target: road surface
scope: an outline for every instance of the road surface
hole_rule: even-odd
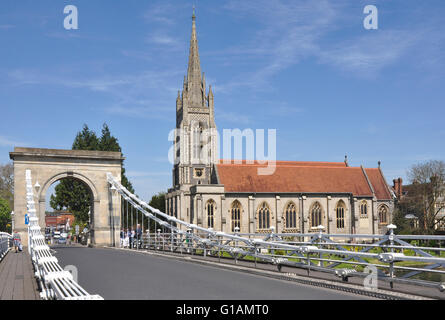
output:
[[[333,299],[350,300],[363,299],[367,297],[316,287],[239,272],[221,269],[215,267],[202,265],[191,262],[152,256],[140,252],[68,246],[66,247],[54,247],[61,266],[72,265],[76,266],[78,270],[78,282],[91,294],[98,294],[107,299],[140,299],[181,300],[223,300],[258,299],[262,300],[315,299]]]

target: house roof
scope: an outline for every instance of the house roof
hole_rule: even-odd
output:
[[[382,199],[388,200],[392,198],[389,188],[381,171],[379,168],[366,168],[365,170],[368,177],[373,187],[377,199]]]
[[[217,167],[219,179],[218,183],[224,185],[226,192],[278,193],[349,193],[355,196],[373,196],[373,192],[369,184],[363,169],[360,167],[349,167],[343,162],[307,162],[285,161],[277,161],[274,174],[268,175],[258,175],[258,168],[265,168],[268,164],[258,164],[257,162],[250,164],[244,161],[240,164],[236,163],[224,163],[221,160]],[[379,169],[370,169],[370,174],[368,174],[368,169],[365,169],[378,199],[391,199],[389,191],[385,187],[386,183]]]

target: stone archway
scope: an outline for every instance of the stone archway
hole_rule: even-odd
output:
[[[26,211],[26,193],[25,170],[31,170],[32,180],[34,186],[37,182],[40,188],[34,190],[37,212],[41,228],[45,226],[45,202],[47,190],[53,183],[66,178],[77,179],[86,185],[90,191],[93,199],[92,203],[91,218],[92,244],[98,246],[115,245],[119,239],[121,202],[116,195],[111,194],[107,180],[107,172],[120,180],[123,157],[120,152],[48,149],[16,147],[10,156],[14,163],[14,214],[15,229],[20,232],[24,243],[27,244],[27,231],[24,219]]]

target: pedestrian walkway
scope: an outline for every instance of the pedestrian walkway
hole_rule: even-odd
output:
[[[22,252],[16,253],[13,249],[8,253],[0,263],[0,300],[39,300],[40,298],[37,288],[37,283],[34,274],[30,256],[25,247]]]

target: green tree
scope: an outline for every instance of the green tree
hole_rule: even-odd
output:
[[[165,194],[164,192],[160,192],[157,194],[152,196],[151,201],[150,199],[149,205],[165,213],[166,208],[165,205]],[[150,232],[155,232],[158,227],[157,223],[156,223],[152,220],[150,220]],[[160,219],[164,220],[163,218],[158,216]]]
[[[76,219],[79,223],[84,223],[88,221],[88,213],[92,199],[91,194],[86,185],[78,180],[70,179],[64,179],[55,187],[55,195],[51,196],[50,204],[53,209],[58,210],[66,209],[70,211],[75,215]],[[95,132],[90,129],[85,123],[82,130],[77,134],[72,146],[72,150],[87,150],[108,151],[121,152],[121,148],[116,137],[112,136],[107,124],[105,123],[102,129],[102,134],[99,139]],[[122,183],[130,192],[134,193],[134,188],[126,176],[124,167],[122,165],[121,179]]]
[[[0,165],[0,197],[8,201],[9,207],[12,208],[14,207],[14,177],[13,164],[9,163],[5,165]]]
[[[397,226],[396,233],[399,234],[410,234],[412,233],[414,228],[410,225],[410,220],[406,219],[405,217],[408,213],[406,206],[398,201],[397,201],[395,205],[395,209],[394,210],[392,223],[396,225]]]
[[[102,134],[99,140],[99,150],[102,151],[107,151],[122,152],[122,150],[118,142],[118,139],[111,135],[108,125],[104,122],[102,130]],[[135,193],[135,191],[131,183],[128,179],[125,174],[125,169],[123,165],[122,164],[121,177],[121,184],[128,189],[131,193]]]
[[[0,231],[11,233],[12,232],[11,227],[11,210],[8,201],[4,199],[0,198]]]
[[[100,140],[98,139],[96,134],[94,131],[90,130],[88,126],[84,124],[82,131],[77,133],[77,134],[74,141],[72,146],[72,150],[100,150],[99,143]]]
[[[55,188],[55,193],[51,196],[50,201],[50,205],[53,209],[61,211],[62,210],[67,210],[73,213],[76,221],[80,223],[84,223],[88,221],[89,217],[88,212],[89,212],[92,199],[89,191],[87,187],[81,182],[77,180],[73,179],[63,179]]]

